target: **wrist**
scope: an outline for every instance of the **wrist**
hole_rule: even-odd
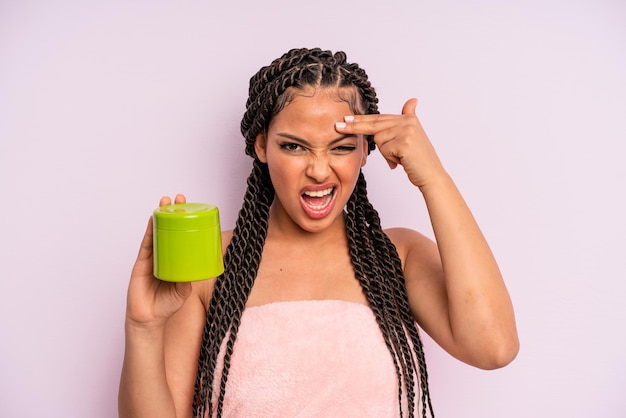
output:
[[[422,182],[418,187],[424,196],[429,194],[436,193],[440,190],[450,188],[457,188],[456,187],[450,175],[442,168],[441,170],[429,177],[429,180]]]
[[[125,322],[125,331],[128,337],[130,335],[147,338],[155,338],[162,337],[164,333],[166,321],[162,320],[156,320],[147,322],[143,322],[137,321],[132,319],[127,316]]]

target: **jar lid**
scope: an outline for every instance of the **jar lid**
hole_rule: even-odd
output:
[[[158,229],[177,230],[190,230],[219,226],[219,215],[218,208],[214,205],[203,203],[181,203],[161,206],[154,210],[154,227]]]

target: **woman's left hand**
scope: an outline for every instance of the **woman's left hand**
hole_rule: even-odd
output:
[[[423,329],[441,346],[458,359],[478,367],[489,369],[503,366],[514,358],[519,348],[519,343],[512,304],[497,264],[484,237],[458,189],[443,167],[415,114],[417,99],[410,99],[404,104],[401,115],[357,115],[345,118],[345,124],[336,124],[336,131],[345,134],[373,135],[377,146],[391,168],[401,165],[412,183],[420,188],[427,206],[436,243],[412,230],[399,228],[386,231],[394,243],[401,258],[409,301],[413,315]]]
[[[421,188],[432,182],[445,171],[436,153],[415,113],[417,99],[413,98],[404,103],[401,115],[387,114],[379,114],[346,116],[344,124],[340,122],[336,124],[336,129],[339,133],[373,135],[379,150],[391,168],[396,168],[398,164],[403,167],[411,182],[416,186]]]

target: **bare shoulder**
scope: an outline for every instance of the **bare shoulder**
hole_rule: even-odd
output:
[[[429,333],[438,326],[433,325],[433,318],[441,317],[441,307],[444,306],[443,300],[445,299],[444,276],[439,250],[435,242],[420,232],[406,228],[393,228],[384,230],[396,247],[399,256],[401,260],[411,311],[416,321]]]
[[[385,229],[384,231],[393,241],[397,239],[398,241],[403,242],[417,240],[431,240],[421,233],[415,230],[409,228],[399,227]]]
[[[432,240],[421,233],[413,229],[396,227],[394,228],[385,229],[384,231],[395,246],[403,263],[408,255],[411,253],[419,253],[425,250],[429,250],[436,249],[436,245]]]
[[[401,261],[407,285],[414,283],[441,277],[442,273],[441,259],[437,245],[433,240],[421,233],[412,229],[406,228],[392,228],[384,230],[395,246]]]

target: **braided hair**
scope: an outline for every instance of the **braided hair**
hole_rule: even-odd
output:
[[[272,117],[278,113],[293,96],[307,87],[321,88],[334,87],[356,114],[378,114],[378,100],[365,72],[356,64],[347,63],[345,52],[334,52],[316,49],[293,49],[263,68],[250,79],[249,96],[240,128],[246,142],[246,153],[254,158],[252,171],[247,180],[247,188],[230,243],[224,256],[225,272],[217,278],[208,310],[200,352],[194,398],[194,417],[203,418],[215,409],[217,417],[221,418],[231,358],[243,311],[256,277],[268,228],[269,211],[275,194],[266,164],[261,163],[256,155],[254,145],[257,135],[266,132]],[[427,411],[433,417],[423,346],[410,311],[401,263],[395,247],[381,228],[379,216],[367,198],[366,183],[363,173],[359,173],[357,184],[346,206],[346,226],[350,254],[356,277],[362,286],[393,360],[397,375],[399,410],[402,417],[403,393],[408,405],[408,417],[414,417],[417,395],[421,401],[421,416],[427,418]],[[219,353],[225,342],[222,376],[215,376]],[[373,137],[368,136],[369,151],[375,148]],[[215,406],[213,395],[219,392]]]

